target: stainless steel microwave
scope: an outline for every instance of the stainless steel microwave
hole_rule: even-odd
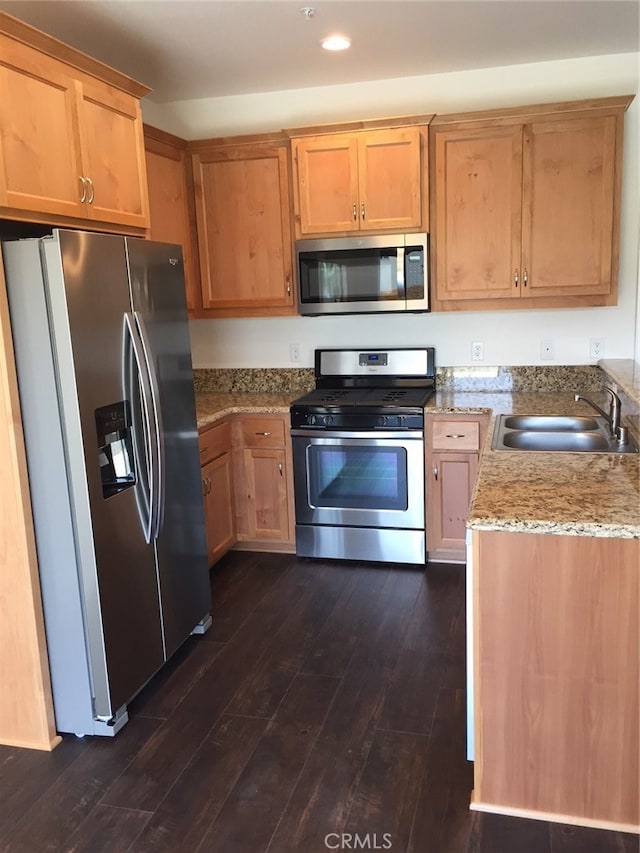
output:
[[[303,240],[296,243],[299,312],[303,315],[347,314],[389,312],[424,312],[429,310],[428,287],[428,236],[424,233]]]

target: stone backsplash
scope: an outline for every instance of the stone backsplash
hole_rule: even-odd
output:
[[[493,366],[437,367],[436,387],[445,390],[466,391],[515,392],[519,391],[534,392],[575,392],[600,391],[605,381],[602,371],[596,366],[587,365],[575,366]]]
[[[313,389],[315,385],[313,369],[297,368],[299,369],[277,368],[262,369],[254,368],[220,369],[194,369],[194,387],[197,392],[246,393],[286,393],[290,392],[303,394]]]
[[[436,369],[436,386],[442,390],[503,392],[524,391],[584,393],[601,390],[606,378],[598,367],[589,365],[578,366],[440,367]],[[314,388],[314,371],[310,368],[275,368],[265,369],[253,368],[219,369],[194,369],[194,384],[197,391],[243,393],[304,393]]]

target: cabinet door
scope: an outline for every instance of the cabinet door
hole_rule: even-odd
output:
[[[374,131],[361,135],[358,140],[359,222],[361,230],[399,229],[421,227],[421,136],[418,127],[400,130]]]
[[[193,161],[198,239],[202,285],[202,306],[205,311],[219,309],[232,316],[235,308],[250,316],[252,312],[266,314],[270,308],[277,313],[290,313],[293,308],[292,263],[287,152],[283,146],[239,146],[234,149],[215,149],[194,154]]]
[[[244,469],[246,484],[248,538],[255,540],[272,540],[285,541],[290,539],[286,458],[284,449],[262,448],[244,448]]]
[[[201,470],[202,474],[208,557],[209,567],[214,564],[235,544],[235,529],[233,509],[232,472],[231,454],[227,452],[204,465]]]
[[[519,278],[520,260],[522,189],[522,126],[512,126],[436,131],[435,136],[435,290],[437,300],[454,300],[508,298],[519,297],[521,286]]]
[[[360,203],[358,181],[358,134],[330,134],[314,137],[307,137],[293,140],[293,154],[297,169],[297,178],[299,233],[303,235],[322,233],[357,231],[360,227]]]
[[[0,205],[20,210],[76,217],[86,217],[85,206],[81,202],[81,173],[80,148],[75,103],[76,94],[74,82],[64,64],[0,34]]]
[[[457,557],[464,559],[465,552],[466,522],[478,464],[478,453],[436,453],[431,458],[432,469],[427,492],[430,507],[427,535],[427,543],[428,551],[447,551],[456,552]]]
[[[195,254],[192,243],[189,210],[189,200],[185,150],[145,135],[145,145],[150,221],[149,239],[179,244],[182,246],[184,263],[187,306],[190,312],[194,312],[200,305],[199,289],[196,272],[194,268]]]
[[[139,101],[134,97],[102,83],[87,78],[76,82],[82,149],[83,174],[90,180],[85,216],[95,220],[143,228],[147,228],[149,223],[143,132]]]
[[[539,121],[525,126],[524,149],[524,177],[525,195],[523,215],[523,243],[522,266],[526,284],[522,289],[522,297],[608,294],[612,287],[616,145],[616,117],[606,116],[559,121]]]

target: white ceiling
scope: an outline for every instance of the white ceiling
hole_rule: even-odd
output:
[[[639,0],[317,0],[164,0],[0,0],[0,8],[126,73],[152,88],[151,100],[158,102],[294,89],[562,59],[639,51]],[[319,48],[320,38],[337,31],[352,37],[352,48],[344,54],[331,54]],[[308,20],[300,11],[306,5],[316,8],[314,17]]]

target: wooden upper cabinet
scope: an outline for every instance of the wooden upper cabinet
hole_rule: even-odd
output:
[[[39,210],[43,212],[75,217],[84,215],[79,177],[82,173],[78,127],[77,123],[75,82],[63,64],[0,33],[0,203],[2,207],[25,211]]]
[[[521,296],[532,298],[545,295],[596,294],[609,295],[612,285],[615,196],[616,160],[616,116],[605,116],[573,120],[533,122],[525,127],[523,143],[524,186],[528,189],[523,209],[522,268],[528,279]]]
[[[296,173],[296,233],[299,237],[313,234],[346,233],[356,231],[415,230],[427,227],[427,157],[422,155],[426,137],[426,126],[407,127],[296,137],[292,137],[292,150]]]
[[[98,81],[77,82],[80,133],[83,174],[88,183],[87,210],[90,218],[105,222],[113,222],[143,228],[148,227],[149,217],[142,120],[138,99]]]
[[[192,158],[201,282],[202,309],[198,316],[258,316],[272,314],[290,314],[294,312],[293,261],[290,216],[290,188],[287,149],[284,142],[262,142],[204,147],[193,152]]]
[[[14,18],[0,12],[0,213],[4,218],[53,224],[99,228],[103,224],[116,225],[124,233],[139,233],[148,227],[148,206],[140,98],[149,91],[146,87]]]
[[[359,230],[358,198],[358,169],[357,136],[352,134],[337,134],[293,140],[293,155],[297,168],[297,190],[299,202],[299,231],[303,234]]]
[[[463,300],[482,298],[510,298],[519,296],[516,279],[520,261],[520,239],[522,196],[522,128],[518,125],[467,130],[445,130],[435,134],[435,229],[437,237],[431,245],[436,254],[438,299]]]
[[[435,310],[462,310],[496,308],[563,307],[616,304],[617,288],[623,114],[631,99],[623,97],[568,104],[537,106],[522,110],[437,118],[432,127],[432,171],[435,175],[432,203],[432,260],[433,306]]]
[[[190,313],[194,313],[201,305],[196,259],[195,230],[191,215],[190,165],[186,151],[186,142],[178,138],[145,124],[144,133],[150,218],[149,239],[182,245],[187,306]]]

